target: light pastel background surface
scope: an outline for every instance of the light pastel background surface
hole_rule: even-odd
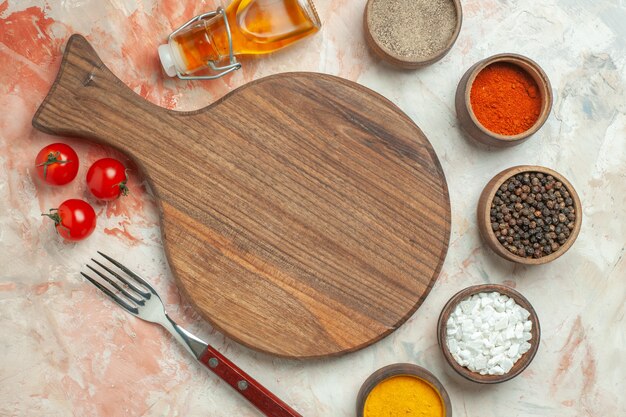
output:
[[[460,37],[449,55],[431,67],[416,71],[396,71],[376,61],[368,53],[361,29],[364,1],[316,0],[324,27],[320,34],[272,57],[246,62],[244,71],[215,82],[183,82],[164,78],[157,63],[156,48],[172,29],[197,13],[215,8],[213,1],[147,0],[13,0],[0,3],[0,416],[256,416],[254,409],[194,361],[159,328],[140,321],[122,311],[77,276],[80,266],[99,248],[135,267],[165,294],[169,312],[215,346],[306,416],[352,417],[358,387],[377,368],[395,362],[413,362],[428,368],[442,380],[452,399],[454,416],[626,416],[625,326],[626,158],[626,2],[622,0],[463,0],[464,22]],[[97,230],[89,240],[78,244],[62,244],[40,213],[70,197],[89,198],[82,179],[91,161],[117,153],[78,139],[65,138],[81,155],[80,178],[67,187],[52,190],[33,180],[33,158],[41,147],[58,139],[33,130],[29,122],[56,75],[64,42],[74,32],[85,34],[114,73],[146,99],[172,109],[200,108],[252,79],[279,72],[296,70],[321,71],[354,80],[384,94],[412,117],[430,139],[441,160],[449,184],[453,213],[451,245],[440,279],[422,307],[398,331],[373,346],[338,359],[299,362],[273,358],[241,347],[213,330],[180,299],[163,255],[155,203],[139,177],[131,175],[131,196],[108,205],[93,202],[99,215]],[[482,187],[497,172],[515,164],[540,164],[559,170],[574,184],[583,200],[584,220],[579,240],[567,254],[550,265],[527,268],[502,261],[482,245],[476,229],[475,206]],[[498,386],[476,386],[455,376],[443,361],[434,335],[437,317],[446,300],[461,288],[486,281],[513,285],[533,303],[540,317],[543,335],[539,352],[531,366],[518,378]],[[535,138],[511,150],[487,150],[467,140],[459,130],[453,107],[454,88],[464,71],[476,61],[499,52],[518,52],[537,60],[549,74],[555,93],[553,113]]]

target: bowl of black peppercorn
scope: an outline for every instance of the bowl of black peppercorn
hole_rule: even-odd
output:
[[[582,208],[579,196],[570,182],[564,176],[546,167],[526,165],[509,168],[499,173],[485,186],[479,200],[477,212],[479,229],[482,237],[489,247],[498,255],[507,260],[522,264],[534,265],[547,263],[556,259],[562,255],[572,246],[578,235],[582,224]]]

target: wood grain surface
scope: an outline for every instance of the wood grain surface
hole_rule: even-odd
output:
[[[249,83],[208,107],[192,112],[171,111],[149,103],[134,93],[108,70],[84,37],[75,34],[69,40],[57,79],[34,117],[33,126],[47,133],[85,137],[119,148],[137,161],[157,195],[162,214],[163,236],[168,259],[182,291],[202,315],[226,335],[252,348],[281,356],[303,358],[336,355],[365,347],[397,329],[421,304],[437,278],[447,251],[450,227],[450,205],[444,174],[430,143],[416,125],[393,104],[365,87],[336,77],[313,73],[279,74]]]

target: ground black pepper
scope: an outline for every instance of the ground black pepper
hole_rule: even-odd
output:
[[[571,196],[565,185],[553,176],[534,172],[520,173],[506,180],[497,190],[491,205],[490,211],[491,227],[498,241],[510,252],[521,257],[538,258],[549,255],[557,250],[566,242],[575,226],[576,212]]]
[[[458,17],[456,12],[455,3],[451,0],[372,0],[368,24],[373,37],[387,50],[407,59],[418,60],[429,58],[445,49],[448,43],[454,34]]]

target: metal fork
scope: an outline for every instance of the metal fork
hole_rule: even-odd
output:
[[[161,325],[199,361],[212,371],[249,401],[268,417],[303,417],[295,411],[255,380],[235,365],[211,346],[174,322],[165,311],[162,301],[155,289],[147,282],[122,264],[99,251],[97,253],[112,265],[108,266],[92,257],[91,261],[99,268],[86,264],[88,269],[104,281],[107,285],[81,271],[82,276],[111,298],[117,304],[131,314],[143,320]]]

